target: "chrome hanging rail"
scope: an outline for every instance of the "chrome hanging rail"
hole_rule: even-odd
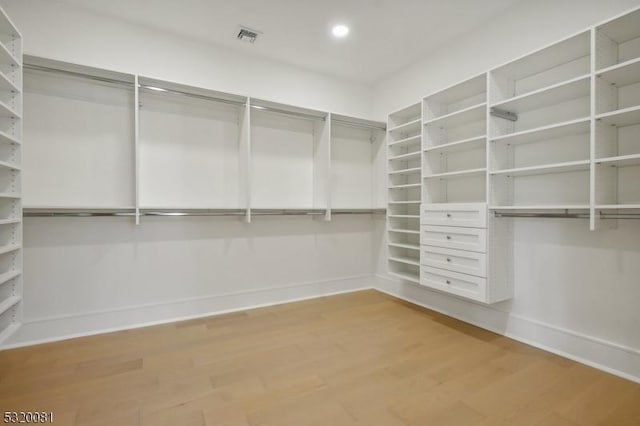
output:
[[[139,88],[152,92],[159,93],[164,93],[172,95],[181,96],[199,99],[209,101],[220,103],[228,104],[236,106],[242,106],[246,105],[246,102],[233,100],[219,97],[212,96],[189,92],[179,90],[175,89],[171,89],[159,86],[155,86],[146,84],[139,84]]]
[[[38,65],[28,64],[24,64],[23,67],[27,70],[37,71],[60,74],[86,79],[117,85],[121,85],[132,88],[134,87],[134,82],[99,76],[73,71],[56,68],[49,67]]]
[[[551,213],[529,212],[508,212],[494,211],[494,216],[497,218],[540,218],[563,219],[590,219],[590,215],[587,213]],[[599,212],[596,216],[600,219],[640,219],[640,213],[609,213]]]
[[[336,123],[342,126],[346,126],[350,127],[366,129],[379,130],[386,131],[386,125],[382,124],[383,123],[378,124],[374,123],[368,124],[333,118],[331,123]]]
[[[31,209],[26,209],[22,212],[24,217],[136,217],[135,209]],[[180,217],[199,216],[204,217],[209,216],[213,217],[234,216],[246,216],[247,209],[187,209],[183,210],[177,209],[142,209],[139,216],[158,217]],[[326,209],[251,209],[252,216],[319,216],[326,214]],[[332,214],[338,215],[379,214],[384,214],[387,209],[338,209],[332,211]]]
[[[256,110],[278,114],[298,117],[315,121],[323,121],[327,118],[323,116],[293,111],[267,106],[258,105],[250,104],[251,108]]]

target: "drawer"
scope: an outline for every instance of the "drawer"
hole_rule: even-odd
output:
[[[421,211],[421,223],[427,225],[455,226],[466,227],[486,228],[487,224],[487,211],[486,204],[458,204],[453,203],[449,204],[423,204]]]
[[[469,275],[448,271],[436,268],[426,267],[421,267],[421,284],[426,286],[432,288],[452,294],[472,299],[477,301],[486,302],[486,279]]]
[[[474,228],[451,227],[439,226],[429,226],[423,225],[421,228],[421,244],[426,245],[454,249],[472,251],[482,253],[486,253],[486,229]]]
[[[426,266],[438,268],[461,273],[473,275],[481,277],[486,277],[486,255],[482,253],[468,251],[456,250],[430,246],[422,246],[421,251],[421,264]]]

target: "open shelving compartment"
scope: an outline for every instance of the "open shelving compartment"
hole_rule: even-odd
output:
[[[426,97],[423,101],[424,114],[423,171],[424,182],[422,199],[427,203],[486,202],[486,156],[487,78],[485,73],[475,77]]]
[[[490,207],[496,209],[530,210],[590,209],[591,127],[591,70],[590,31],[578,34],[492,70],[489,75],[491,99],[489,123],[490,131],[488,153],[490,184]]]
[[[192,209],[241,209],[247,206],[246,187],[242,185],[243,179],[242,172],[248,159],[241,155],[246,117],[247,97],[233,95],[139,76],[139,188],[140,206],[141,210]]]
[[[420,247],[420,222],[419,217],[421,197],[422,149],[422,103],[417,103],[389,115],[388,127],[387,150],[388,195],[387,210],[388,248],[389,271],[393,275],[414,283],[420,283],[420,269],[419,265]]]
[[[24,178],[25,208],[82,208],[133,209],[135,205],[135,193],[134,174],[135,167],[134,126],[134,76],[41,58],[25,56],[25,119],[24,134],[30,143],[24,145],[25,169],[29,171]]]
[[[330,127],[329,113],[251,98],[250,103],[251,111],[250,150],[251,160],[250,201],[251,209],[314,209],[325,213],[325,218],[329,219]]]
[[[22,185],[23,95],[22,38],[19,32],[1,8],[0,11],[0,343],[7,339],[19,328],[22,321],[22,297],[23,293],[22,274]]]
[[[331,114],[331,169],[330,202],[331,210],[350,209],[384,209],[386,202],[386,181],[383,176],[385,171],[385,124],[368,120],[360,119],[337,114]]]

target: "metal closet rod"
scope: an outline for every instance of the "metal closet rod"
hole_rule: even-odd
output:
[[[169,89],[164,87],[147,85],[145,84],[139,84],[140,88],[158,93],[166,93],[181,96],[195,98],[219,103],[223,103],[232,105],[237,106],[243,106],[247,103],[242,101],[237,101],[218,97],[199,94],[195,93],[187,92],[175,89]]]
[[[67,75],[86,79],[108,83],[112,84],[121,85],[128,87],[133,88],[135,82],[131,81],[132,82],[105,77],[97,76],[89,74],[78,72],[48,67],[39,65],[27,64],[22,65],[25,69],[59,74]]]
[[[332,122],[338,123],[339,125],[352,127],[359,128],[379,130],[386,131],[386,125],[381,124],[379,125],[373,124],[369,124],[353,122],[346,120],[344,120],[332,118]]]
[[[498,218],[547,218],[570,219],[589,219],[590,215],[587,213],[548,213],[526,212],[505,212],[495,211],[494,216]],[[597,216],[601,219],[640,219],[640,213],[607,213],[599,212]]]
[[[292,116],[303,118],[315,121],[324,121],[327,119],[323,116],[321,116],[310,114],[286,110],[273,107],[259,105],[255,105],[251,104],[250,107],[257,110]]]
[[[107,211],[103,209],[94,210],[88,209],[56,209],[50,210],[44,209],[28,210],[23,211],[23,217],[135,217],[137,213],[132,209]],[[236,210],[230,209],[203,209],[201,210],[192,209],[188,210],[144,210],[139,212],[139,216],[174,217],[199,216],[245,216],[248,210],[240,209]],[[280,216],[303,215],[309,216],[322,215],[326,213],[326,209],[251,209],[251,216]],[[332,214],[340,215],[353,214],[368,214],[385,213],[386,209],[340,209],[332,212]]]

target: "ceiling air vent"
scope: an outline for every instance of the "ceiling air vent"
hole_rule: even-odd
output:
[[[243,41],[247,41],[254,44],[257,38],[261,33],[260,31],[255,30],[242,26],[241,25],[239,31],[237,34],[237,39]]]

